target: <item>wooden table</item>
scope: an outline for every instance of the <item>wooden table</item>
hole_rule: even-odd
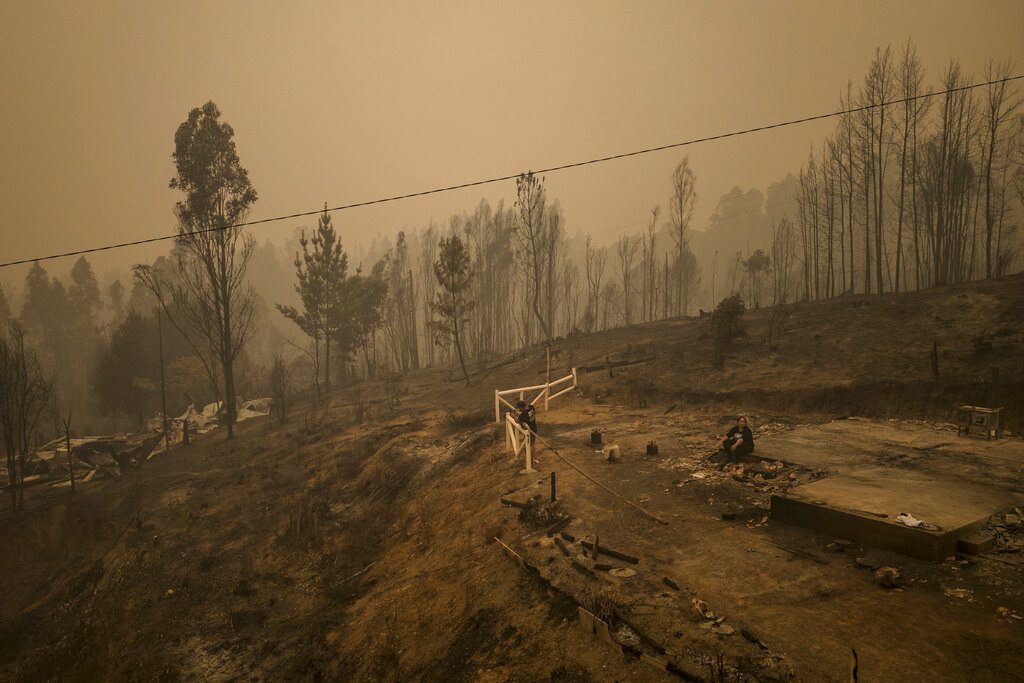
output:
[[[965,434],[970,434],[972,426],[976,429],[983,427],[987,439],[991,440],[993,431],[997,439],[1001,438],[1002,432],[1000,425],[1000,416],[1003,408],[990,408],[978,406],[963,405],[958,408],[958,435]]]

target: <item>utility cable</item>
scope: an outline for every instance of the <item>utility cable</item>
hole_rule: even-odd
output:
[[[1017,75],[995,80],[962,86],[941,91],[930,92],[904,98],[779,122],[616,154],[543,168],[532,172],[537,175],[567,170],[672,149],[791,126],[918,100],[972,90],[976,88],[1011,82],[1022,79],[1024,75]],[[0,263],[0,268],[42,261],[164,241],[195,235],[318,215],[324,212],[341,211],[507,181],[521,177],[521,172],[501,176],[386,197],[250,221],[241,222],[230,225],[118,243],[95,247]]]

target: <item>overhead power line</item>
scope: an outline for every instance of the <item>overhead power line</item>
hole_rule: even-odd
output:
[[[178,233],[136,240],[0,263],[0,268],[116,249],[176,239],[180,236],[206,233],[318,215],[324,211],[331,212],[353,209],[513,180],[519,177],[520,173],[506,175],[403,194],[250,221],[239,222],[228,226],[209,228],[179,235]],[[678,142],[543,168],[532,172],[538,175],[560,171],[709,142],[866,111],[872,109],[924,99],[1022,79],[1024,75],[1016,75],[1000,79],[927,93],[904,98],[784,121]]]

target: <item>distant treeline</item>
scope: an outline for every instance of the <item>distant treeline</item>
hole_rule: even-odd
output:
[[[696,313],[738,293],[749,308],[851,293],[887,293],[1007,274],[1021,269],[1024,207],[1024,118],[1010,63],[990,61],[979,78],[969,77],[953,59],[931,87],[911,42],[896,54],[889,48],[877,50],[860,87],[847,83],[839,105],[856,111],[839,117],[834,132],[814,150],[800,172],[760,190],[736,188],[720,198],[705,230],[693,223],[698,176],[686,157],[665,181],[665,202],[636,219],[641,228],[602,245],[571,224],[557,199],[549,197],[544,178],[523,173],[512,205],[481,200],[476,208],[435,224],[376,240],[365,253],[351,254],[340,236],[355,228],[342,223],[337,234],[329,214],[322,214],[315,230],[301,230],[283,249],[236,231],[230,239],[199,244],[188,226],[228,224],[221,204],[203,196],[208,168],[187,147],[195,136],[214,133],[235,167],[223,186],[236,194],[238,216],[257,199],[236,156],[231,131],[212,102],[193,112],[176,135],[181,236],[170,254],[101,290],[86,258],[78,259],[65,286],[36,263],[25,281],[17,316],[0,289],[0,329],[19,321],[26,343],[82,430],[117,427],[117,418],[139,424],[159,408],[161,338],[168,412],[227,396],[271,395],[271,367],[283,368],[295,389],[314,388],[464,361],[469,371],[487,366],[509,352],[560,337]],[[970,90],[963,86],[984,81],[998,82]],[[216,280],[216,264],[230,265]]]

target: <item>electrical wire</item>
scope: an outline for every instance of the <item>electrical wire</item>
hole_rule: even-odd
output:
[[[95,247],[0,263],[0,268],[159,242],[195,235],[318,215],[324,212],[341,211],[508,181],[521,177],[520,173],[506,175],[397,195],[250,221],[239,222],[231,225],[111,244]],[[1006,78],[921,94],[904,98],[784,121],[626,152],[543,168],[532,172],[537,175],[555,172],[709,142],[857,113],[880,107],[894,105],[937,96],[950,94],[1022,79],[1024,75],[1014,75]]]

